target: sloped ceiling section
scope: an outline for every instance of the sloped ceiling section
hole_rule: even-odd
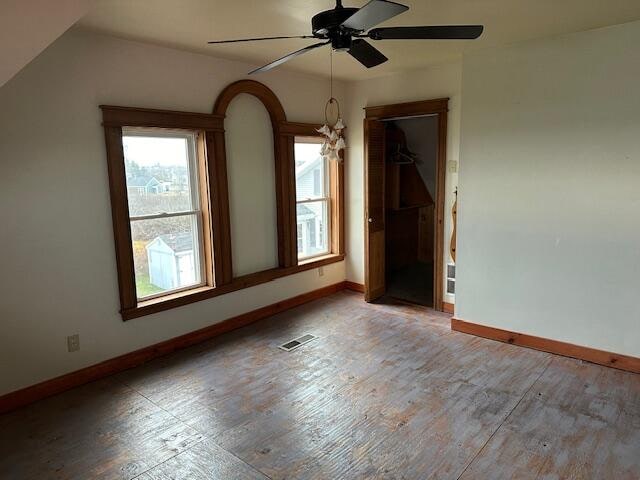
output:
[[[57,0],[53,2],[49,0],[3,0],[0,15],[0,88],[48,46],[89,11],[91,4],[93,0]]]

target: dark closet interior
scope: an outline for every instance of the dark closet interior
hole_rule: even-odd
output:
[[[388,296],[413,303],[429,306],[433,306],[434,254],[434,210],[437,146],[437,117],[429,116],[390,121],[386,123],[385,136],[385,194],[386,216],[385,262],[386,266],[386,291]]]

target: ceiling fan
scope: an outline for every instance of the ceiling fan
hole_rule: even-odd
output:
[[[379,40],[406,39],[476,39],[482,34],[484,26],[480,25],[420,26],[371,28],[408,10],[407,6],[387,0],[371,0],[361,8],[343,7],[342,0],[336,0],[335,8],[318,13],[312,19],[312,35],[290,36],[281,36],[214,41],[207,42],[211,44],[218,44],[281,39],[313,38],[324,41],[310,45],[280,58],[249,73],[253,74],[267,71],[311,50],[330,44],[334,51],[345,51],[367,68],[375,67],[389,60],[383,54],[364,39]]]

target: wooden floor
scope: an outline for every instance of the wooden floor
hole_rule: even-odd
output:
[[[640,376],[450,331],[448,316],[417,307],[364,304],[361,295],[343,292],[306,305],[208,342],[101,381],[96,382],[0,417],[0,479],[137,479],[142,480],[193,479],[428,479],[640,479]],[[321,337],[289,354],[276,346],[306,332]]]

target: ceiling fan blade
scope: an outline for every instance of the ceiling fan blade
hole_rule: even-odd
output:
[[[482,34],[484,27],[481,25],[451,25],[449,26],[425,26],[397,27],[379,28],[373,29],[368,32],[368,37],[374,40],[399,39],[476,39]]]
[[[385,0],[370,0],[369,2],[344,21],[340,26],[359,31],[364,31],[409,9],[407,6],[397,3]]]
[[[250,72],[249,71],[249,75],[263,72],[267,71],[284,63],[298,56],[316,48],[332,43],[329,41],[327,42],[317,43],[303,48],[278,59],[268,64],[261,67]]]
[[[289,39],[297,39],[316,38],[312,35],[303,35],[301,36],[282,36],[266,37],[250,38],[240,39],[226,40],[212,41],[206,42],[209,44],[219,44],[232,43],[245,42],[266,40]]]
[[[372,68],[385,62],[389,59],[378,50],[364,40],[360,39],[354,39],[351,47],[348,51],[348,53],[362,64],[368,68]]]

